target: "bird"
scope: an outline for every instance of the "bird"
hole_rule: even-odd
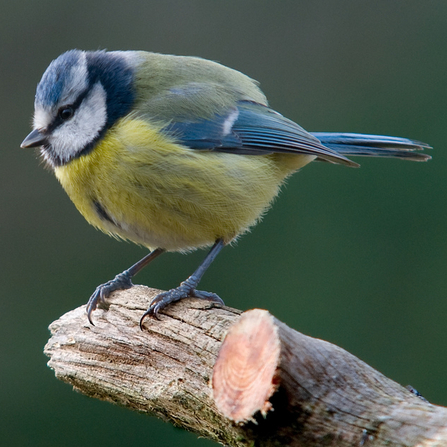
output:
[[[21,148],[39,148],[40,157],[52,171],[78,210],[90,224],[110,235],[148,248],[150,253],[129,268],[95,289],[86,306],[87,319],[93,324],[92,313],[98,308],[107,308],[107,299],[113,291],[127,289],[133,286],[132,279],[140,270],[164,252],[188,252],[200,248],[212,247],[198,268],[179,286],[156,295],[140,319],[140,329],[148,316],[160,319],[160,312],[171,304],[188,297],[200,298],[223,306],[223,301],[217,294],[196,289],[200,280],[220,251],[258,223],[269,208],[288,177],[314,160],[354,167],[360,166],[348,157],[357,156],[397,158],[415,161],[426,161],[432,157],[420,151],[431,148],[428,144],[407,138],[353,133],[327,132],[309,132],[271,108],[257,81],[238,71],[199,57],[170,55],[143,51],[85,51],[76,49],[65,52],[51,62],[37,86],[34,103],[33,129],[21,144]]]

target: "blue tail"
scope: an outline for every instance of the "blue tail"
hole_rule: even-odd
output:
[[[358,156],[381,157],[402,158],[414,161],[427,161],[432,157],[423,153],[413,152],[431,148],[428,144],[414,140],[404,138],[396,137],[350,133],[337,133],[315,132],[313,135],[320,140],[323,145],[344,156]]]

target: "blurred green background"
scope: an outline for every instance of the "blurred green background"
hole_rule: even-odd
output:
[[[242,238],[236,247],[225,249],[203,280],[202,288],[218,292],[228,305],[244,309],[264,307],[298,331],[336,343],[403,385],[411,384],[433,403],[447,406],[447,283],[446,204],[447,8],[445,0],[308,1],[292,0],[279,1],[131,0],[124,1],[66,0],[1,0],[0,43],[2,149],[0,153],[1,285],[0,444],[12,446],[116,446],[127,445],[202,446],[214,444],[173,428],[167,423],[79,395],[53,377],[42,351],[49,335],[47,326],[65,312],[85,303],[97,284],[106,281],[144,255],[145,250],[126,243],[120,243],[96,231],[84,221],[50,172],[43,169],[35,153],[18,147],[29,131],[36,85],[49,62],[67,49],[139,49],[209,58],[239,70],[259,80],[273,107],[309,130],[362,132],[411,137],[433,145],[433,160],[427,163],[363,159],[360,170],[315,162],[290,180],[272,210],[252,233]],[[172,288],[192,272],[206,253],[198,252],[190,255],[166,254],[136,278],[136,282],[160,288]]]

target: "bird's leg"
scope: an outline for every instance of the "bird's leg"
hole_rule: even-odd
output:
[[[92,312],[98,307],[106,307],[105,301],[113,291],[127,289],[133,286],[131,279],[134,276],[155,258],[165,251],[165,250],[158,247],[128,269],[115,276],[115,278],[105,283],[98,286],[88,301],[86,309],[89,322],[93,324],[91,316]]]
[[[196,288],[204,274],[224,246],[224,243],[222,239],[218,239],[213,246],[201,264],[193,274],[183,282],[177,288],[161,293],[154,298],[149,308],[143,315],[140,321],[140,328],[142,328],[143,320],[149,315],[159,319],[159,312],[172,303],[188,297],[193,297],[208,300],[219,304],[224,305],[223,301],[219,296],[214,293],[196,290]]]

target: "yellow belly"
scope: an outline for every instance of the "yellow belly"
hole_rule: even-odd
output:
[[[218,238],[223,238],[227,243],[256,223],[278,192],[281,184],[286,176],[314,158],[306,156],[284,156],[277,154],[262,156],[248,156],[193,150],[176,144],[158,132],[157,128],[141,120],[123,119],[112,128],[104,139],[88,154],[55,169],[56,176],[78,209],[91,224],[108,233],[151,248],[159,247],[169,250],[186,250],[212,244]]]

